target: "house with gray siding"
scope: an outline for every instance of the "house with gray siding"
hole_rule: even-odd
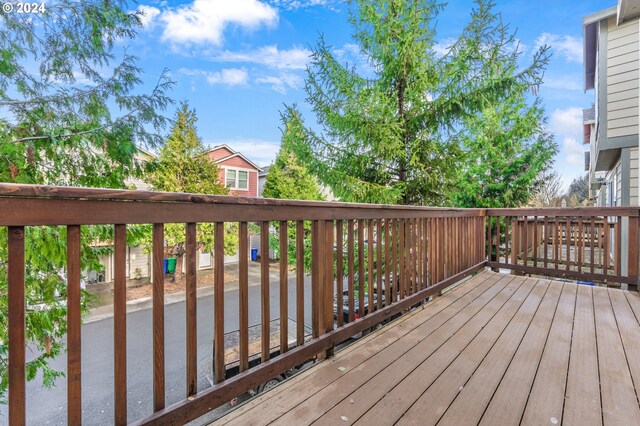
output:
[[[640,36],[640,0],[619,0],[617,5],[587,16],[583,18],[584,91],[593,91],[595,97],[593,107],[585,110],[583,115],[584,133],[584,143],[589,144],[590,149],[585,159],[585,167],[589,172],[592,199],[597,206],[620,206],[639,205],[638,170],[639,130]],[[622,227],[622,252],[626,254],[628,222],[623,218]],[[622,270],[626,273],[626,259],[622,259]]]

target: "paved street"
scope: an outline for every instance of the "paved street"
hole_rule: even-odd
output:
[[[82,373],[83,423],[89,425],[113,425],[113,321],[111,316],[82,325]],[[127,314],[128,418],[130,422],[152,413],[152,359],[151,310],[147,307]],[[167,304],[165,308],[166,368],[166,383],[167,405],[174,403],[185,397],[185,304],[183,300],[175,303]],[[66,382],[64,378],[58,380],[56,388],[49,390],[42,388],[39,379],[27,384],[27,424],[40,425],[66,425]],[[212,351],[213,327],[213,298],[211,293],[198,298],[198,329],[199,391],[209,386],[205,376],[205,367]],[[238,330],[238,288],[230,287],[225,293],[225,331]],[[259,282],[252,279],[249,291],[249,321],[252,325],[260,322],[260,291]],[[275,273],[271,273],[271,319],[279,318],[279,285]],[[311,323],[310,300],[310,278],[305,279],[305,322],[309,327]],[[289,317],[295,317],[295,280],[289,279]],[[62,355],[53,364],[58,369],[65,369],[66,356]],[[6,406],[1,406],[0,417],[6,423]]]

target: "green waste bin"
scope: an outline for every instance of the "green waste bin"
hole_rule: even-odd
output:
[[[176,269],[176,265],[177,259],[175,258],[167,258],[167,273],[170,274],[174,274]]]

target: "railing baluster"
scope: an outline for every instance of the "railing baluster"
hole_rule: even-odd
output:
[[[115,224],[114,229],[114,320],[114,413],[115,417],[114,422],[117,425],[127,425],[127,361],[126,316],[126,224]]]
[[[401,219],[399,223],[399,259],[400,267],[399,265],[400,283],[400,299],[405,298],[407,294],[406,283],[406,273],[405,269],[406,255],[406,250],[405,243],[406,245],[405,230],[405,219]]]
[[[296,224],[296,309],[297,345],[299,346],[304,343],[304,281],[305,277],[304,272],[304,221],[297,221]]]
[[[596,237],[596,230],[593,215],[590,219],[590,272],[594,274],[595,268],[595,257],[594,240]]]
[[[358,222],[358,290],[358,298],[359,306],[358,310],[360,317],[365,316],[365,286],[364,243],[364,220],[360,219]]]
[[[376,221],[376,284],[378,293],[377,294],[377,308],[380,309],[382,308],[382,296],[383,292],[382,281],[382,275],[383,271],[382,258],[383,242],[382,235],[381,218]]]
[[[496,242],[495,246],[496,252],[496,262],[500,262],[500,243],[501,237],[500,220],[500,216],[496,216]]]
[[[573,240],[572,230],[571,225],[571,218],[567,218],[567,223],[566,223],[564,235],[565,235],[565,242],[567,245],[567,262],[566,267],[565,267],[567,271],[570,269],[571,265],[571,244]]]
[[[325,233],[324,238],[324,251],[322,256],[325,260],[324,269],[324,279],[323,288],[324,292],[323,296],[324,300],[324,332],[327,333],[333,331],[334,324],[333,317],[334,287],[334,271],[333,267],[334,263],[334,251],[333,247],[334,235],[334,225],[332,219],[324,222],[324,229]],[[334,352],[333,345],[325,351],[325,355],[327,358],[333,356]]]
[[[374,257],[374,250],[373,231],[374,227],[372,218],[367,221],[367,250],[368,266],[367,270],[368,276],[368,312],[373,313],[375,309],[374,302],[374,273],[373,269]]]
[[[8,345],[8,382],[9,388],[8,397],[8,425],[26,425],[26,405],[25,382],[26,378],[25,365],[25,310],[26,306],[25,297],[25,228],[21,226],[9,226],[8,231]]]
[[[280,259],[279,265],[280,291],[280,348],[282,354],[288,351],[288,225],[287,221],[280,221],[280,237],[279,241]]]
[[[348,277],[348,322],[350,323],[355,320],[355,306],[354,297],[355,299],[354,261],[355,254],[354,253],[355,244],[354,239],[354,221],[350,219],[347,223],[347,247]]]
[[[319,253],[319,244],[318,221],[312,221],[311,226],[312,230],[311,247],[311,295],[312,325],[312,335],[314,339],[320,335],[319,322],[318,301],[317,303],[318,295],[319,281],[320,277],[319,266],[320,257]]]
[[[153,257],[152,317],[153,337],[153,406],[154,412],[163,409],[165,405],[165,379],[164,370],[165,362],[164,339],[164,224],[157,223],[153,225],[152,243]]]
[[[187,397],[197,394],[197,274],[197,231],[195,223],[186,223],[186,230],[185,258],[186,264],[185,273],[186,299],[185,303],[186,309],[186,371]]]
[[[216,222],[214,226],[214,370],[215,382],[220,383],[225,380],[225,355],[224,332],[224,231],[224,222]]]
[[[417,219],[417,228],[416,232],[417,238],[417,253],[416,257],[417,261],[417,289],[420,290],[423,288],[423,240],[422,236],[423,226],[423,219],[419,218],[421,219]]]
[[[538,217],[534,215],[533,224],[533,236],[532,240],[533,252],[533,266],[537,268],[538,252],[538,247],[539,243],[538,236]]]
[[[614,225],[615,239],[614,255],[615,261],[615,274],[620,277],[622,273],[621,266],[621,251],[622,253],[621,244],[621,225],[622,225],[621,221],[621,217],[618,216]]]
[[[385,304],[388,305],[392,303],[392,287],[391,278],[390,271],[391,273],[390,264],[392,260],[390,255],[391,251],[391,245],[389,240],[390,236],[390,220],[385,218],[384,223],[384,257],[385,289],[386,293],[385,298]]]
[[[609,272],[610,248],[609,249],[610,231],[610,224],[606,215],[604,221],[604,231],[603,236],[604,234],[603,242],[604,246],[603,267],[603,274],[607,275]]]
[[[344,312],[343,307],[344,280],[343,265],[343,221],[339,220],[336,223],[336,270],[337,274],[336,279],[336,294],[337,298],[336,303],[337,309],[336,314],[338,327],[343,326],[343,316]]]
[[[239,229],[239,298],[239,368],[241,372],[246,371],[249,367],[249,340],[248,331],[249,327],[248,286],[248,257],[249,253],[248,222],[239,222]]]
[[[578,247],[577,258],[578,256],[577,264],[577,268],[578,272],[582,273],[583,253],[583,246],[584,240],[583,231],[583,221],[582,217],[579,217],[578,222]]]
[[[548,218],[546,215],[544,218],[544,228],[543,245],[542,245],[544,252],[544,257],[543,264],[546,269],[548,266],[548,253],[549,231],[549,223]]]
[[[270,359],[270,307],[269,258],[269,221],[261,222],[260,250],[261,260],[260,258],[261,274],[261,357],[262,363]]]
[[[317,314],[316,318],[317,322],[317,327],[319,331],[319,335],[325,334],[325,311],[324,300],[325,302],[324,292],[326,281],[326,254],[325,221],[317,221],[316,233],[317,239],[317,284],[313,293],[312,302],[316,307]]]

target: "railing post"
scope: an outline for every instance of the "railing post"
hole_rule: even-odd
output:
[[[25,381],[26,377],[25,366],[25,310],[26,306],[25,297],[25,227],[8,227],[8,341],[8,383],[9,387],[8,416],[8,425],[25,425],[26,406]]]
[[[640,217],[629,217],[628,253],[628,276],[634,278],[636,283],[635,285],[629,285],[630,289],[634,290],[638,290],[638,286],[639,282],[638,278],[639,268],[639,245],[640,243],[638,239],[639,225]]]

